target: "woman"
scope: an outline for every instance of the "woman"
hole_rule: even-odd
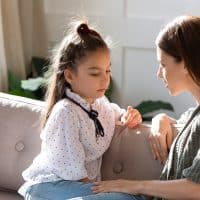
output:
[[[196,100],[197,106],[194,110],[189,110],[177,121],[164,114],[161,114],[155,117],[152,122],[152,132],[153,134],[150,139],[154,157],[164,162],[168,154],[167,149],[170,148],[169,155],[161,175],[161,180],[139,181],[121,180],[97,182],[95,187],[92,188],[93,192],[97,193],[104,192],[120,192],[133,194],[137,195],[140,194],[167,199],[178,199],[182,200],[187,199],[200,199],[200,17],[190,16],[180,16],[165,26],[163,30],[159,34],[156,40],[157,53],[157,57],[160,64],[156,75],[162,80],[172,96],[175,96],[183,92],[189,92],[194,98]],[[185,126],[176,137],[171,145],[172,138],[171,125],[174,123],[185,123]]]

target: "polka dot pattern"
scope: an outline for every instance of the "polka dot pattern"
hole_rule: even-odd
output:
[[[29,184],[36,183],[54,181],[62,179],[67,180],[79,180],[86,177],[92,180],[96,180],[100,175],[101,162],[103,153],[108,149],[113,135],[116,122],[124,111],[117,105],[109,102],[106,97],[99,98],[91,105],[90,105],[78,95],[67,89],[67,95],[79,103],[88,110],[92,108],[98,111],[98,118],[104,128],[105,135],[104,137],[98,136],[96,138],[94,122],[88,117],[87,113],[68,99],[64,99],[55,104],[46,125],[41,134],[42,143],[41,152],[34,160],[30,167],[23,172],[23,177]]]

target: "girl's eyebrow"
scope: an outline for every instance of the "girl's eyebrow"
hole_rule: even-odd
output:
[[[87,69],[92,70],[100,70],[100,68],[98,67],[90,67]]]
[[[99,67],[92,66],[87,69],[91,70],[101,70],[101,68]],[[110,67],[111,67],[111,63],[107,66]]]

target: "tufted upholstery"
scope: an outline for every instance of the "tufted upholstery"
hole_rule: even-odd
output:
[[[12,200],[23,199],[15,192],[23,182],[21,175],[21,172],[29,165],[40,150],[40,141],[39,137],[40,129],[39,118],[41,110],[45,106],[43,102],[1,93],[0,94],[0,200]],[[115,179],[119,178],[136,179],[147,179],[158,178],[161,167],[158,162],[154,161],[150,152],[149,146],[146,139],[151,126],[146,125],[142,125],[137,128],[131,130],[121,127],[116,127],[115,135],[113,140],[111,146],[104,156],[102,167],[102,175],[103,179]]]
[[[115,134],[110,147],[106,153],[103,158],[102,171],[102,179],[117,179],[121,178],[130,179],[140,180],[145,179],[158,179],[161,172],[161,166],[158,161],[153,160],[149,144],[147,140],[150,128],[150,125],[143,124],[134,129],[130,129],[118,126],[117,126],[115,130]]]
[[[16,191],[23,182],[21,175],[22,170],[26,168],[31,162],[34,156],[38,153],[40,149],[39,128],[39,115],[41,110],[44,105],[42,102],[20,97],[0,93],[0,164],[0,187],[7,189]],[[5,200],[10,199],[14,199],[14,194],[10,193],[6,199],[6,192],[2,192],[0,195],[0,199]]]

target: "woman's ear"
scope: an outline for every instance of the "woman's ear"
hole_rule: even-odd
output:
[[[72,83],[73,79],[73,72],[71,70],[67,69],[66,69],[64,71],[64,76],[66,81],[70,84]]]
[[[184,70],[183,68],[184,71],[184,74],[189,74],[186,66],[184,66]]]

